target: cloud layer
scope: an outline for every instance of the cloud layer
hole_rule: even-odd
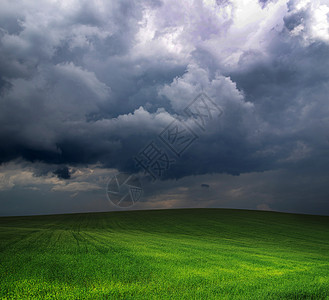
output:
[[[63,189],[85,190],[71,172],[75,168],[87,168],[95,164],[99,168],[123,171],[138,171],[133,158],[149,142],[157,138],[158,134],[175,118],[184,115],[184,110],[202,90],[224,111],[221,117],[212,121],[203,133],[195,128],[199,138],[161,179],[177,179],[194,175],[221,174],[235,175],[282,170],[294,174],[323,178],[329,166],[328,130],[329,126],[328,86],[329,40],[329,7],[326,0],[229,1],[197,0],[191,2],[167,1],[71,1],[48,1],[36,4],[29,1],[4,1],[0,14],[0,161],[6,167],[10,161],[19,161],[23,171],[25,161],[33,163],[32,173],[43,178],[52,185],[54,180],[68,180],[72,182],[52,187],[52,191]],[[8,187],[22,179],[12,179],[4,166],[0,187]],[[91,182],[85,185],[97,190],[101,183]],[[329,192],[322,188],[322,197],[328,196]],[[185,117],[185,121],[190,125],[194,121]]]

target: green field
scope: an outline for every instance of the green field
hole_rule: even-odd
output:
[[[24,217],[0,217],[0,299],[6,299],[329,299],[329,217],[288,214],[269,212],[217,209],[183,209],[177,210],[139,211]]]

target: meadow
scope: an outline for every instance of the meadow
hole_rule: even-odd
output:
[[[256,211],[220,209],[179,209],[173,210],[135,211],[20,217],[0,217],[0,299],[6,299],[329,299],[329,217]]]

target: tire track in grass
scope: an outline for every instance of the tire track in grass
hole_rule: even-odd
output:
[[[15,230],[16,232],[16,233],[14,237],[16,240],[11,241],[13,242],[8,241],[6,244],[4,240],[1,241],[0,248],[0,253],[6,251],[17,244],[20,243],[24,242],[24,240],[29,238],[32,235],[30,234],[34,234],[38,232],[43,229],[37,230],[27,229],[30,230],[30,231],[23,234],[21,232],[18,236],[16,231],[21,230],[26,230],[23,228],[16,228],[12,230]]]
[[[95,233],[91,234],[86,232],[83,234],[89,238],[85,238],[85,241],[94,247],[99,253],[103,254],[107,254],[108,252],[115,253],[122,253],[123,250],[127,250],[125,248],[121,247],[117,247],[117,249],[113,247],[110,246],[109,243],[102,242],[99,238],[97,240],[97,236],[100,235],[99,233],[96,235]],[[103,245],[101,246],[97,245],[97,243]]]
[[[76,241],[79,251],[79,253],[88,253],[88,248],[86,244],[87,243],[82,243],[86,241],[86,239],[82,236],[80,232],[71,232],[72,235]]]

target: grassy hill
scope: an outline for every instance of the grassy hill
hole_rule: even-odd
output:
[[[288,214],[269,212],[217,209],[183,209],[171,210],[120,212],[42,216],[26,217],[0,217],[0,299],[208,299],[329,299],[329,217]]]

